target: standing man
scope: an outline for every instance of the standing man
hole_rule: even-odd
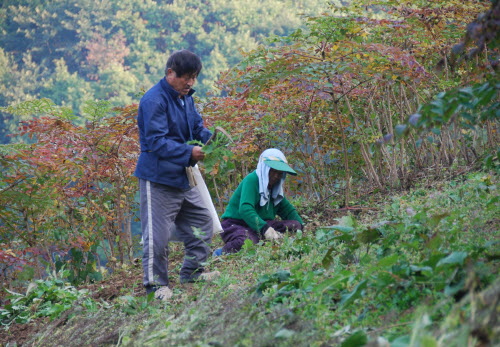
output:
[[[191,140],[198,140],[204,143],[210,138],[211,132],[203,126],[202,118],[195,108],[192,88],[202,68],[201,60],[197,55],[187,50],[181,50],[173,53],[168,59],[165,70],[165,77],[144,94],[140,101],[137,117],[141,151],[135,172],[140,184],[140,212],[143,240],[143,283],[148,293],[155,292],[156,299],[167,300],[172,296],[168,275],[168,243],[173,232],[184,243],[185,257],[180,273],[181,284],[198,280],[211,280],[219,275],[218,271],[205,273],[202,263],[206,260],[210,251],[209,244],[212,238],[212,220],[208,209],[204,206],[198,189],[191,189],[186,172],[186,167],[193,166],[205,156],[200,146],[186,144]]]

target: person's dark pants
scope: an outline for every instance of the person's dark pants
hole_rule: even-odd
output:
[[[223,253],[236,253],[241,249],[246,239],[250,239],[255,244],[264,239],[264,236],[250,228],[243,220],[227,218],[222,221],[221,226],[222,224],[223,231],[220,235],[225,244],[222,249]],[[283,233],[287,231],[290,232],[295,232],[302,228],[301,223],[294,220],[286,220],[282,221],[274,220],[267,221],[267,224],[278,232]]]
[[[140,206],[143,246],[143,268],[144,272],[143,283],[148,293],[152,288],[169,285],[168,270],[169,242],[174,232],[180,241],[184,243],[185,249],[184,261],[180,271],[180,280],[189,280],[198,278],[204,270],[204,264],[209,254],[211,241],[213,233],[212,218],[202,199],[198,189],[192,189],[185,191],[145,180],[140,179],[140,194],[141,202]]]

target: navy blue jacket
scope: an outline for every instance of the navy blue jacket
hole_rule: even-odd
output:
[[[192,95],[194,90],[183,98],[185,105],[183,106],[179,97],[179,93],[172,88],[163,77],[159,82],[144,94],[140,101],[137,120],[138,124],[141,150],[134,175],[139,178],[181,189],[189,189],[189,184],[184,167],[193,166],[197,163],[191,159],[193,145],[185,144],[190,140],[198,140],[204,143],[210,138],[211,132],[203,126],[202,118],[195,108]]]

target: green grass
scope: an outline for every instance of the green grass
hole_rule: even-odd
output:
[[[83,345],[101,341],[102,345],[149,346],[361,346],[367,343],[391,342],[391,346],[459,346],[498,341],[499,333],[495,326],[500,284],[498,279],[499,207],[498,177],[475,172],[459,181],[437,183],[432,187],[418,188],[397,197],[388,198],[379,206],[382,212],[369,218],[346,216],[312,231],[285,237],[280,243],[246,244],[240,253],[209,260],[208,269],[222,271],[222,277],[210,284],[197,283],[188,287],[175,287],[171,303],[163,304],[147,298],[125,295],[99,310],[73,312],[65,324],[49,327],[51,334],[39,334],[32,340],[34,345],[70,344],[76,341]],[[81,333],[84,324],[86,333]]]

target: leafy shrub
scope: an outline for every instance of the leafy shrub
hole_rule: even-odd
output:
[[[99,243],[95,243],[90,247],[88,251],[75,248],[70,249],[68,253],[69,259],[65,261],[65,259],[58,259],[55,263],[57,272],[58,271],[65,269],[68,275],[67,279],[74,285],[80,284],[86,282],[87,280],[94,281],[100,281],[102,278],[102,274],[98,267],[98,257],[96,256],[97,248]]]
[[[50,317],[51,320],[58,317],[65,311],[72,307],[78,300],[87,309],[95,309],[96,303],[89,298],[85,298],[86,290],[79,290],[65,282],[62,278],[67,278],[70,274],[68,270],[63,270],[58,273],[55,273],[47,279],[35,281],[29,288],[25,295],[6,290],[11,294],[7,298],[10,302],[0,309],[0,321],[2,325],[9,325],[14,322],[17,323],[27,323],[34,318],[41,317]]]

